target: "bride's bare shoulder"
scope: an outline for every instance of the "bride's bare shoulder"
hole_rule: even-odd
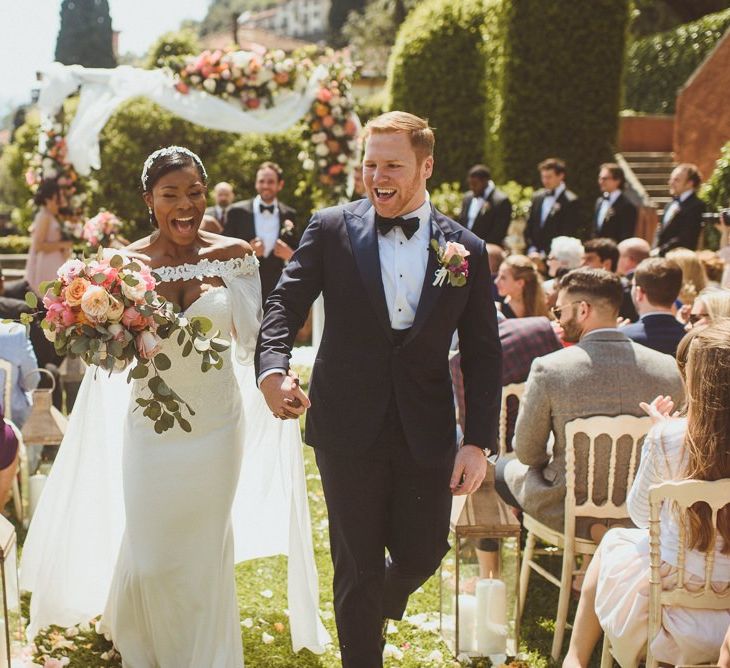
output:
[[[216,234],[209,232],[201,231],[200,235],[209,245],[205,256],[211,259],[223,261],[240,258],[253,254],[253,250],[249,243],[243,240]]]

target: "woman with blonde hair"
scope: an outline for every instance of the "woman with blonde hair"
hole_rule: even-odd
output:
[[[637,529],[612,529],[606,533],[587,571],[564,668],[586,667],[603,630],[610,640],[613,655],[622,667],[637,666],[647,650],[649,583],[649,490],[654,485],[673,480],[717,480],[730,478],[730,319],[720,319],[716,323],[689,333],[680,345],[682,355],[686,352],[686,418],[670,418],[673,406],[668,397],[658,397],[646,409],[655,422],[645,440],[639,470],[627,500],[629,514]],[[730,622],[730,610],[705,610],[670,607],[663,611],[661,630],[652,641],[652,654],[660,662],[672,665],[715,662]],[[701,589],[705,578],[705,552],[713,548],[714,527],[707,507],[691,507],[686,525],[685,586],[689,590]],[[678,518],[665,503],[660,516],[661,577],[665,586],[674,586],[680,554]],[[718,514],[711,582],[718,591],[728,587],[730,580],[730,500]]]
[[[535,264],[525,255],[510,255],[500,266],[495,282],[499,295],[504,298],[501,308],[503,314],[508,318],[538,316],[549,317],[549,314],[542,285],[542,280]]]
[[[730,318],[730,289],[712,288],[707,288],[700,293],[692,305],[688,320],[687,329],[714,322],[720,318]]]
[[[680,247],[672,250],[666,253],[666,259],[676,261],[682,270],[682,277],[683,281],[679,296],[679,300],[683,306],[691,307],[695,299],[707,286],[707,277],[703,266],[695,252],[689,249]]]

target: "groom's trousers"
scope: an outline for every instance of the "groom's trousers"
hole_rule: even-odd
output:
[[[383,618],[402,619],[409,596],[435,572],[448,549],[449,521],[452,497],[449,486],[454,457],[448,457],[439,465],[426,467],[415,460],[409,451],[393,399],[384,424],[373,450],[363,455],[348,454],[345,443],[341,452],[315,449],[316,459],[320,471],[328,510],[330,542],[334,568],[334,604],[343,668],[377,668],[382,666],[381,634]],[[386,548],[389,556],[387,565],[384,557]]]

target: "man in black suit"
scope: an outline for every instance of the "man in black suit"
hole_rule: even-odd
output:
[[[484,165],[476,165],[470,169],[467,177],[470,189],[463,198],[459,220],[461,224],[487,243],[503,246],[505,237],[511,220],[512,204],[505,193],[497,189],[491,178],[490,170]]]
[[[702,216],[705,210],[705,203],[697,197],[696,192],[701,183],[701,176],[696,165],[688,163],[682,163],[675,168],[670,175],[669,184],[670,193],[673,197],[673,201],[667,205],[655,235],[652,254],[663,256],[670,250],[677,247],[683,247],[696,250],[702,225]]]
[[[220,234],[225,228],[228,210],[233,203],[234,199],[234,192],[233,187],[230,183],[224,182],[220,182],[215,185],[213,190],[215,205],[206,208],[205,215],[215,219],[218,228],[209,230]]]
[[[557,158],[549,158],[540,163],[538,167],[543,188],[534,194],[525,230],[525,242],[528,255],[536,253],[545,258],[549,252],[552,239],[557,236],[577,237],[579,223],[578,200],[577,195],[565,187],[566,167],[564,161]]]
[[[435,571],[446,552],[452,494],[468,494],[478,488],[486,472],[485,449],[495,450],[500,402],[501,352],[484,241],[434,209],[426,197],[426,182],[433,170],[433,134],[425,120],[403,112],[389,112],[369,121],[365,129],[364,178],[368,199],[318,211],[310,221],[299,247],[266,304],[256,359],[260,387],[274,415],[296,418],[309,402],[287,370],[294,338],[316,296],[323,292],[325,307],[324,333],[312,374],[305,441],[314,447],[328,508],[336,620],[344,668],[376,668],[381,666],[384,622],[402,618],[409,596]],[[464,442],[457,450],[454,408],[448,360],[454,330],[459,333],[465,391],[466,419]],[[458,254],[468,263],[468,278],[459,271],[439,284],[435,279],[443,266],[431,244]]]
[[[223,234],[249,241],[260,262],[259,268],[262,287],[262,301],[265,301],[277,283],[286,264],[291,258],[299,242],[299,235],[296,224],[296,211],[279,200],[277,196],[284,186],[283,173],[278,164],[264,161],[257,171],[255,185],[257,196],[253,199],[237,202],[229,208]]]
[[[632,279],[632,297],[640,317],[638,321],[624,327],[621,331],[633,341],[663,353],[675,356],[678,344],[685,334],[685,328],[676,318],[672,310],[673,305],[679,294],[682,284],[682,272],[680,266],[674,261],[656,257],[643,260],[636,269]]]
[[[636,207],[623,193],[625,182],[624,170],[615,163],[603,163],[600,168],[598,182],[602,195],[596,200],[592,236],[612,239],[617,243],[634,236],[638,211]]]

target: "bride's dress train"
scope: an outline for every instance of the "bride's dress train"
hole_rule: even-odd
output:
[[[212,287],[188,308],[186,316],[205,316],[222,335],[236,331],[235,349],[224,352],[224,368],[201,373],[199,354],[183,358],[174,342],[167,339],[164,350],[173,364],[162,376],[195,410],[190,435],[176,427],[158,436],[141,410],[132,411],[140,387],[133,385],[131,399],[123,378],[87,373],[65,438],[25,542],[20,586],[32,591],[30,636],[51,622],[66,626],[84,621],[104,611],[101,627],[110,633],[128,668],[174,668],[181,667],[240,668],[243,664],[240,628],[233,571],[234,559],[289,553],[289,608],[294,650],[305,647],[320,653],[330,638],[318,617],[318,587],[314,565],[298,423],[273,419],[255,386],[251,364],[261,306],[254,258],[155,270],[166,280],[220,276],[226,287]],[[105,509],[107,517],[91,508],[92,522],[86,522],[90,502]],[[115,556],[106,567],[96,560]],[[99,528],[101,541],[92,533]],[[124,476],[121,487],[118,466]],[[236,365],[234,357],[248,366]]]

